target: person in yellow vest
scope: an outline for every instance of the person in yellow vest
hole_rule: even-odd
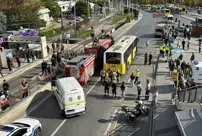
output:
[[[109,76],[108,72],[105,72],[105,81],[108,82],[109,82]]]
[[[163,46],[163,50],[162,53],[164,59],[164,57],[166,52],[166,48],[167,47]]]
[[[109,76],[109,78],[111,81],[110,82],[114,81],[113,80],[113,72],[109,66],[108,72]]]
[[[133,83],[137,83],[140,76],[140,72],[139,69],[137,69],[135,75],[135,82]]]
[[[113,72],[113,78],[112,76],[113,80],[112,78],[112,83],[117,83],[117,73],[115,72]]]
[[[118,69],[116,73],[117,75],[117,82],[120,82],[120,70]]]
[[[159,46],[160,54],[162,57],[163,55],[163,45],[161,45]]]
[[[101,79],[102,84],[105,80],[105,77],[106,73],[105,75],[106,72],[104,68],[103,68],[100,73]]]

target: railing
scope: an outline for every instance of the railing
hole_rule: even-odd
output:
[[[179,101],[184,102],[189,102],[187,103],[193,102],[197,102],[202,103],[202,86],[193,86],[195,87],[191,87],[184,89],[179,89]]]
[[[15,92],[7,97],[10,97],[8,98],[10,99],[6,100],[2,103],[1,103],[0,107],[1,111],[0,114],[4,113],[5,109],[7,109],[7,107],[10,107],[11,108],[17,104],[17,103],[22,101],[22,95],[26,93],[28,93],[28,96],[27,97],[31,95],[31,94],[35,92],[46,83],[48,82],[51,77],[55,75],[55,72],[53,72],[43,77],[39,78],[39,81],[35,80],[34,82],[35,82],[34,84],[30,85],[29,84],[32,84],[30,83],[34,81],[32,80],[29,80],[28,84],[28,90],[27,88],[26,91],[23,91],[22,88],[17,87],[14,89],[8,91],[11,92]],[[18,88],[20,89],[17,89]]]

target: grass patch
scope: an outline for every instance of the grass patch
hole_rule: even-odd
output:
[[[122,20],[127,18],[128,14],[123,14],[125,15],[122,15],[115,17],[112,21],[113,26],[115,24],[116,24]]]
[[[53,22],[52,22],[48,28],[42,31],[45,31],[43,32],[51,30],[55,28],[57,24]]]
[[[81,31],[77,32],[78,33],[71,36],[73,38],[78,38],[76,37],[81,38],[86,38],[91,36],[92,30],[79,30]]]

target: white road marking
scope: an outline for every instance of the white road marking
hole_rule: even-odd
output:
[[[113,112],[112,117],[110,120],[111,120],[107,127],[106,131],[105,131],[104,135],[107,136],[108,133],[111,127],[113,119],[114,118],[116,113],[117,113],[118,109],[117,109]]]
[[[157,115],[153,117],[153,119],[157,118],[160,114],[157,114]]]
[[[54,136],[59,130],[67,120],[68,119],[63,120],[62,122],[55,130],[51,135],[52,136]]]
[[[39,104],[40,105],[48,99],[52,94],[53,93],[50,94],[37,104],[31,109],[27,112],[25,113],[23,117],[25,117],[35,110],[37,107],[38,109]]]
[[[129,136],[131,136],[141,128],[137,128],[137,129],[128,135]]]
[[[99,81],[100,81],[101,77],[99,78],[98,79],[88,91],[85,96],[86,97],[93,89]]]
[[[162,111],[163,112],[164,112],[169,108],[167,108]]]

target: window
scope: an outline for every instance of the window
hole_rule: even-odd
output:
[[[27,129],[25,128],[18,130],[11,135],[13,136],[22,136],[27,133]]]
[[[119,53],[106,53],[106,63],[111,64],[120,64],[121,62],[121,54]]]

